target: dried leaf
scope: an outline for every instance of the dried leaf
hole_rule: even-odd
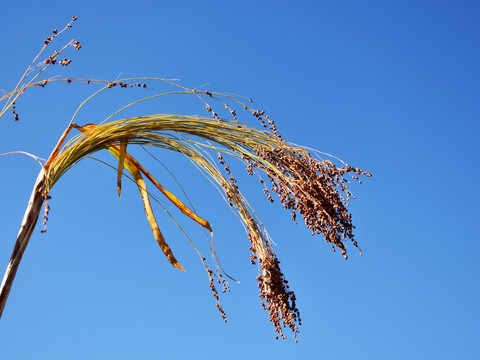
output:
[[[130,162],[126,162],[125,166],[132,175],[140,191],[142,197],[147,218],[152,229],[155,238],[160,247],[172,265],[182,271],[185,271],[181,264],[177,261],[172,252],[170,248],[166,242],[159,228],[156,220],[153,213],[145,183],[141,174]]]
[[[119,159],[117,175],[117,189],[119,197],[120,199],[121,193],[121,184],[123,173],[124,166],[124,162],[126,151],[127,145],[127,141],[122,141],[120,142],[119,153]]]

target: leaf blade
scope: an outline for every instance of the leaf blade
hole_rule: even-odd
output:
[[[119,153],[118,163],[117,178],[117,190],[119,198],[121,197],[121,184],[124,166],[125,157],[127,145],[127,141],[122,141],[120,142]]]

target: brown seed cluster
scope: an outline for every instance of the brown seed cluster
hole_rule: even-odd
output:
[[[47,64],[56,64],[58,55],[59,55],[59,52],[55,50],[53,54],[44,61],[46,65]]]
[[[65,58],[65,59],[59,61],[59,64],[63,66],[68,66],[71,62],[73,60],[69,59]]]
[[[236,111],[230,108],[228,104],[224,104],[226,110],[229,110],[232,117],[236,122],[237,120]]]
[[[50,209],[48,202],[51,198],[51,197],[48,192],[43,192],[42,195],[44,199],[44,207],[43,224],[44,228],[41,231],[41,233],[45,233],[47,230],[47,226],[48,216]]]
[[[326,242],[331,244],[333,250],[338,247],[343,255],[347,260],[347,251],[343,240],[349,239],[357,248],[358,244],[354,238],[351,215],[347,209],[349,199],[354,198],[348,188],[349,181],[344,177],[348,174],[355,180],[360,181],[358,175],[372,176],[368,172],[350,166],[338,167],[328,160],[321,161],[312,157],[308,153],[300,154],[291,150],[287,151],[280,148],[275,149],[257,149],[257,155],[274,166],[277,172],[270,167],[264,169],[267,173],[272,186],[271,190],[277,194],[284,208],[292,211],[292,218],[295,222],[297,212],[303,217],[306,227],[311,230],[313,234],[323,234]]]
[[[112,88],[117,86],[117,85],[121,87],[121,88],[134,87],[138,87],[147,88],[147,85],[144,83],[138,83],[130,84],[123,82],[109,81],[107,85],[107,88]]]
[[[299,311],[296,306],[296,298],[294,292],[289,289],[288,281],[284,277],[282,272],[279,266],[280,262],[274,254],[271,258],[260,259],[260,264],[262,273],[257,278],[261,301],[264,310],[268,310],[270,317],[270,321],[274,324],[277,334],[277,338],[287,339],[283,332],[283,328],[288,326],[294,334],[295,341],[297,342],[297,335],[299,332],[297,325],[301,325],[301,320]]]
[[[49,65],[49,64],[53,65],[57,63],[57,58],[60,53],[66,47],[70,45],[74,46],[77,51],[81,49],[80,41],[73,40],[60,51],[54,51],[54,53],[46,59],[44,61],[45,64]],[[44,41],[44,48],[50,44],[50,42],[54,40],[54,38],[61,34],[65,29],[72,27],[72,23],[77,20],[77,16],[73,16],[71,22],[67,24],[67,26],[60,32],[56,29],[52,30],[52,35],[48,36]],[[63,66],[68,66],[72,59],[65,59],[58,62]]]
[[[263,189],[268,199],[273,202],[269,190],[277,194],[280,201],[285,209],[292,211],[292,220],[295,221],[297,212],[303,217],[306,227],[311,230],[313,234],[323,234],[326,242],[331,244],[333,249],[340,248],[343,256],[347,259],[347,252],[344,242],[347,238],[358,248],[358,244],[354,238],[351,216],[347,209],[349,199],[353,197],[347,186],[350,182],[346,179],[347,175],[353,179],[359,181],[359,175],[372,176],[365,171],[349,166],[337,167],[332,162],[313,158],[307,152],[300,149],[290,147],[275,134],[272,135],[285,146],[277,148],[258,148],[256,153],[264,162],[254,160],[244,155],[243,159],[247,164],[247,173],[252,174],[254,167],[266,172],[271,184],[271,189]],[[261,273],[257,278],[263,308],[269,312],[270,318],[275,327],[278,337],[285,339],[283,328],[288,327],[293,332],[296,342],[299,331],[297,325],[301,325],[300,315],[296,305],[295,293],[289,289],[288,282],[285,278],[280,268],[280,264],[269,244],[263,237],[257,226],[251,226],[251,233],[247,234],[251,245],[250,263],[254,264],[258,261]],[[247,223],[254,224],[253,219]],[[263,180],[259,181],[264,184]]]
[[[81,46],[79,41],[73,40],[72,41],[72,45],[73,43],[74,47],[77,51],[81,49],[79,48],[83,47]]]
[[[17,121],[19,120],[19,116],[17,112],[16,114],[15,106],[15,102],[13,102],[11,108],[11,110],[14,116],[14,120]]]
[[[229,290],[228,284],[219,272],[215,274],[212,270],[207,267],[207,271],[209,278],[209,285],[214,297],[216,301],[216,306],[221,315],[221,316],[225,323],[227,322],[227,317],[221,305],[218,292],[215,285],[214,276],[218,276],[217,283],[222,285],[223,287],[222,292],[224,293]],[[205,260],[204,258],[203,261]]]
[[[233,192],[238,195],[238,190],[237,181],[232,174],[230,169],[228,165],[223,157],[220,153],[217,153],[217,158],[220,164],[224,166],[224,169],[229,176],[230,184],[230,188],[226,186],[226,184],[221,185],[224,190],[226,196],[229,204],[230,206],[234,206],[232,200],[233,196],[232,192]]]
[[[268,310],[269,314],[270,320],[274,325],[277,334],[276,338],[286,339],[283,329],[287,327],[294,333],[295,342],[298,341],[299,326],[301,325],[301,320],[299,311],[296,305],[296,298],[294,293],[289,287],[288,282],[280,268],[280,263],[269,244],[263,237],[252,218],[250,224],[251,233],[248,233],[248,238],[251,245],[249,249],[251,251],[250,260],[252,264],[259,262],[260,274],[256,278],[260,292],[261,304],[264,310]]]
[[[213,118],[219,123],[221,123],[221,120],[217,113],[212,110],[211,106],[210,106],[207,102],[206,107],[207,112],[210,112]],[[203,92],[211,97],[212,97],[212,95],[209,91]]]

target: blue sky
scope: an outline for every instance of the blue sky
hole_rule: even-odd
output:
[[[180,79],[183,85],[253,97],[255,104],[269,113],[287,140],[338,156],[349,163],[374,173],[372,178],[351,188],[358,198],[350,205],[363,257],[352,250],[348,262],[300,226],[295,226],[277,202],[269,205],[255,181],[240,177],[240,186],[261,217],[275,243],[282,268],[297,296],[302,321],[299,343],[275,340],[274,328],[260,305],[256,280],[257,268],[249,264],[249,245],[241,225],[219,196],[188,162],[167,152],[157,154],[181,181],[197,211],[213,224],[219,260],[241,284],[230,283],[231,291],[220,299],[229,319],[225,325],[216,310],[201,263],[174,224],[156,208],[162,232],[187,270],[184,274],[170,266],[156,244],[142,210],[142,203],[133,184],[126,184],[120,201],[116,194],[116,172],[91,160],[82,162],[53,187],[47,234],[34,233],[21,265],[0,324],[1,355],[9,359],[119,359],[172,357],[206,359],[210,357],[300,359],[479,359],[479,243],[475,228],[478,221],[478,170],[480,27],[478,20],[480,5],[473,1],[341,1],[275,1],[156,1],[85,1],[81,4],[16,1],[1,5],[2,53],[0,60],[0,89],[12,89],[53,28],[61,28],[74,14],[80,19],[51,49],[75,37],[84,47],[68,53],[73,60],[69,68],[51,67],[49,75],[110,79],[148,76]],[[77,84],[54,84],[27,92],[17,104],[20,122],[7,115],[1,119],[0,153],[21,149],[46,158],[80,102],[95,89]],[[39,167],[31,158],[14,155],[0,158],[2,169],[0,265],[5,269]],[[169,89],[157,83],[150,89],[116,89],[94,102],[79,115],[78,122],[100,122],[117,107],[139,97]],[[135,114],[180,113],[206,115],[203,104],[183,98],[169,98],[140,107]],[[155,177],[177,193],[181,193],[165,169],[138,151],[142,161],[155,167]],[[208,248],[202,231],[187,219],[181,224],[207,254]]]

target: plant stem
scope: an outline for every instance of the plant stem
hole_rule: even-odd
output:
[[[15,277],[16,273],[24,252],[28,244],[29,240],[36,225],[43,203],[45,199],[43,194],[45,181],[45,172],[43,167],[37,178],[26,210],[24,216],[11,257],[4,276],[0,289],[0,318],[1,318],[9,293]]]

